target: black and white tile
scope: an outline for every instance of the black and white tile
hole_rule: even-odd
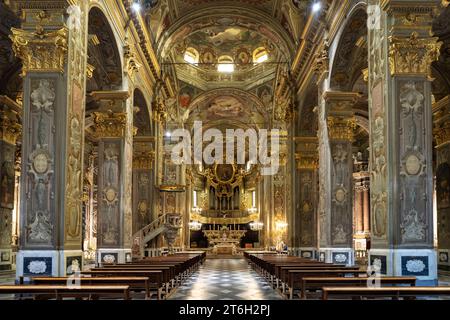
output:
[[[280,300],[282,298],[268,283],[249,267],[245,259],[207,259],[204,264],[197,273],[193,275],[169,297],[169,299],[180,300]]]

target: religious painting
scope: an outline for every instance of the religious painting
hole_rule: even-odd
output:
[[[260,99],[264,105],[265,107],[269,107],[271,105],[272,101],[272,89],[270,86],[266,85],[262,86],[257,89],[257,95]]]
[[[239,100],[232,96],[221,96],[214,99],[211,103],[207,111],[207,120],[214,120],[222,118],[241,117],[245,116],[244,108],[242,104]]]
[[[180,107],[184,108],[188,108],[194,96],[195,92],[194,88],[190,86],[185,86],[180,90],[179,99],[179,103]]]
[[[439,209],[448,208],[450,205],[450,165],[446,162],[439,165],[437,169],[436,178],[436,184],[437,206]]]
[[[229,182],[231,182],[234,176],[235,172],[235,170],[232,164],[217,164],[215,168],[215,173],[217,180],[224,183]]]
[[[201,62],[207,64],[212,64],[216,62],[215,55],[215,51],[209,48],[205,48],[201,56]]]
[[[82,257],[80,256],[72,256],[66,258],[66,275],[71,275],[75,273],[80,272],[82,267]]]
[[[251,62],[251,58],[250,54],[246,48],[241,48],[237,51],[235,60],[238,64],[243,65],[249,64]]]
[[[0,258],[0,262],[9,262],[11,257],[9,251],[3,251],[5,252],[1,252]]]

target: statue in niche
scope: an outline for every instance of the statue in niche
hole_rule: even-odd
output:
[[[29,229],[30,230],[29,237],[30,240],[36,242],[51,242],[51,236],[52,226],[49,220],[48,213],[41,211],[36,211],[34,221],[30,224]]]
[[[344,228],[342,224],[338,224],[335,228],[333,236],[333,242],[336,244],[341,244],[346,243],[347,239],[347,234],[344,230]]]
[[[417,127],[415,119],[415,115],[421,114],[423,106],[424,95],[417,90],[415,83],[411,81],[404,85],[402,89],[403,89],[400,95],[400,101],[402,108],[403,113],[405,117],[410,116],[411,126],[409,132],[409,147],[412,149],[416,147],[417,137]]]
[[[344,179],[347,173],[347,167],[346,162],[348,154],[348,152],[347,152],[342,144],[338,144],[333,154],[333,158],[335,166],[336,182],[337,185],[343,185]]]

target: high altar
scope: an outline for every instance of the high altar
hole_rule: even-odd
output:
[[[213,246],[213,254],[237,254],[241,238],[246,234],[246,230],[232,230],[227,226],[223,226],[218,230],[207,230],[203,231],[203,232]]]

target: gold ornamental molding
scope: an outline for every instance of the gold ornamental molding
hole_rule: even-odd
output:
[[[184,185],[160,185],[159,188],[160,192],[183,192],[186,190],[186,186]]]
[[[392,76],[398,75],[425,76],[431,77],[431,63],[438,60],[440,53],[442,42],[438,42],[438,37],[419,38],[419,33],[415,31],[407,38],[393,36],[389,37],[390,42],[389,57],[390,70]]]
[[[436,141],[436,149],[450,142],[450,96],[447,96],[433,104],[433,116],[434,124],[433,135]]]
[[[314,170],[318,168],[318,137],[293,137],[296,144],[296,148],[297,152],[296,151],[295,156],[297,167],[297,169]]]
[[[369,80],[369,70],[370,69],[366,68],[362,70],[363,78],[363,79],[367,84]]]
[[[115,113],[110,111],[106,113],[99,112],[95,112],[92,114],[93,120],[93,133],[95,137],[100,138],[120,138],[124,136],[127,124],[127,113]]]
[[[63,73],[65,65],[68,49],[67,36],[68,38],[68,29],[65,27],[56,31],[45,32],[42,26],[38,25],[35,31],[29,31],[13,28],[11,28],[11,33],[10,38],[13,43],[13,49],[16,56],[21,59],[23,64],[22,75],[24,76],[29,72],[59,72]]]
[[[216,218],[206,217],[200,214],[196,213],[191,213],[190,218],[203,224],[210,224],[225,225],[223,224],[229,225],[234,223],[239,224],[245,224],[249,223],[253,221],[259,221],[259,214],[257,213],[251,214],[247,216],[243,217],[235,218]]]
[[[154,153],[153,151],[149,151],[147,152],[143,152],[135,153],[133,157],[133,170],[145,169],[148,170],[152,169],[153,165],[152,166],[154,159]]]
[[[316,55],[315,60],[314,70],[318,78],[317,83],[319,83],[325,78],[329,71],[329,67],[330,62],[329,57],[329,47],[327,42],[325,40],[325,42],[322,48],[318,54]]]
[[[316,170],[318,167],[319,161],[318,156],[317,154],[297,153],[295,155],[298,170]]]
[[[354,139],[354,131],[357,126],[356,119],[353,117],[348,118],[348,117],[329,116],[327,119],[328,131],[329,136],[330,140],[334,140],[353,141]]]

